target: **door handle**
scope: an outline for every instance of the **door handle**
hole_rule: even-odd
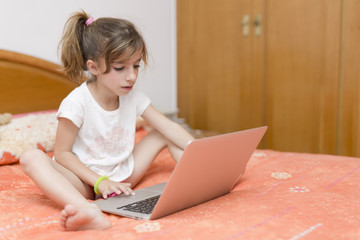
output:
[[[249,27],[250,20],[250,16],[247,14],[245,14],[242,19],[242,32],[244,37],[245,37],[249,36],[250,30],[250,25]]]
[[[255,14],[254,23],[254,34],[256,37],[260,37],[261,35],[261,15],[257,14],[256,16]]]

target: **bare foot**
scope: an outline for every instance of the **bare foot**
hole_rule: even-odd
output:
[[[104,230],[111,227],[111,223],[107,220],[101,211],[96,205],[90,204],[87,206],[79,208],[73,205],[69,204],[62,210],[60,217],[60,224],[63,229],[68,231],[83,230],[93,229],[94,230]]]

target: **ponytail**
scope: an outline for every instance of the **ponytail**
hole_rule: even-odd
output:
[[[77,12],[72,15],[66,23],[64,29],[62,38],[60,42],[59,47],[61,46],[61,58],[63,65],[63,70],[67,75],[70,79],[76,82],[81,82],[85,79],[85,75],[84,71],[87,69],[82,46],[83,38],[83,32],[85,27],[86,27],[85,23],[89,17],[85,12]]]

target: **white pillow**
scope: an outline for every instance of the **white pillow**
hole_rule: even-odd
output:
[[[47,111],[43,112],[37,112],[18,115],[14,115],[11,122],[6,125],[0,126],[0,165],[13,163],[18,161],[22,153],[27,150],[38,148],[46,152],[53,151],[54,147],[57,124],[56,111]]]

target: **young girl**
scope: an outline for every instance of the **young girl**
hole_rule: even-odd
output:
[[[63,208],[60,217],[61,227],[66,230],[105,229],[109,228],[111,224],[96,205],[87,200],[100,196],[104,198],[118,194],[133,194],[132,187],[136,185],[157,155],[163,148],[167,147],[175,161],[179,160],[187,143],[194,138],[187,131],[161,114],[152,106],[148,97],[133,88],[136,82],[141,61],[146,63],[147,57],[146,45],[142,37],[131,23],[123,19],[105,18],[93,19],[84,12],[78,12],[71,16],[65,25],[63,37],[60,43],[61,49],[61,58],[64,66],[64,70],[72,80],[80,82],[80,86],[73,90],[62,102],[57,113],[58,123],[54,153],[54,160],[49,158],[43,152],[34,149],[24,153],[20,160],[23,170],[39,187],[45,194]],[[136,120],[140,115],[154,128],[134,147],[134,141]]]

